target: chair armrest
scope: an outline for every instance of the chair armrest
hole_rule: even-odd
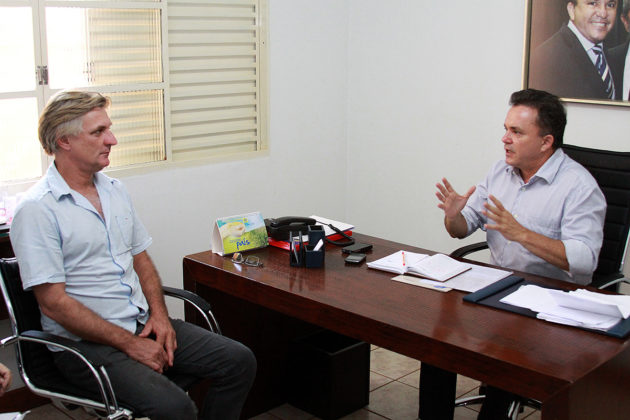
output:
[[[165,295],[183,300],[189,303],[202,315],[208,326],[209,330],[220,335],[221,331],[218,323],[212,312],[210,304],[204,299],[192,292],[186,290],[165,286],[162,287]]]
[[[461,247],[451,252],[450,256],[456,258],[461,258],[471,253],[483,250],[488,248],[487,242],[480,242],[476,243]]]
[[[108,415],[115,415],[121,411],[116,400],[114,392],[108,375],[104,366],[95,364],[80,352],[75,346],[75,341],[70,339],[49,333],[37,330],[28,330],[17,335],[1,341],[3,343],[7,340],[33,342],[59,348],[69,352],[73,354],[80,359],[91,373],[98,385],[100,395],[104,405],[104,409],[108,411]]]
[[[22,332],[18,337],[18,340],[37,342],[70,351],[82,356],[79,350],[74,345],[76,341],[68,339],[68,338],[37,330],[30,330]],[[93,363],[86,358],[91,365]]]
[[[598,289],[606,289],[611,290],[610,287],[614,285],[618,285],[619,283],[624,282],[630,284],[630,279],[627,278],[622,276],[622,277],[617,278],[607,282],[601,285],[597,286]],[[616,288],[617,290],[615,291],[618,291],[618,287]]]

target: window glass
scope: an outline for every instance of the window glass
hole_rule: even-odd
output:
[[[50,87],[56,89],[72,86],[103,86],[119,84],[130,84],[162,82],[161,59],[160,10],[142,9],[102,9],[55,7],[50,7],[46,9],[49,80]]]
[[[37,123],[38,119],[37,100],[33,98],[15,98],[0,100],[0,145],[0,181],[21,180],[40,177],[42,173],[42,150],[37,137]]]
[[[0,7],[0,57],[3,65],[0,65],[0,92],[8,92],[27,91],[35,89],[35,69],[33,39],[32,13],[30,7]]]

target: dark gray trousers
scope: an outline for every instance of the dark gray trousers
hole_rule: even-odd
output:
[[[105,366],[118,401],[121,405],[131,408],[137,416],[149,417],[153,420],[189,420],[197,418],[197,409],[184,390],[198,380],[209,378],[211,383],[199,418],[209,420],[237,420],[255,376],[256,368],[256,360],[250,349],[238,342],[183,321],[171,319],[177,340],[177,348],[174,354],[174,364],[163,375],[130,358],[124,353],[109,346],[83,341],[76,342],[76,346],[91,362]],[[73,383],[85,389],[93,389],[96,395],[95,381],[79,359],[66,351],[54,353],[55,363],[62,373]]]

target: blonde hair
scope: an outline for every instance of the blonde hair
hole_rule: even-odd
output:
[[[78,135],[82,130],[82,117],[95,108],[107,108],[110,103],[110,99],[96,92],[70,91],[60,91],[50,99],[39,118],[38,133],[39,140],[45,152],[49,155],[53,155],[57,150],[57,139],[65,136],[74,135]]]

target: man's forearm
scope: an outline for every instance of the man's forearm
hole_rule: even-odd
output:
[[[112,323],[107,321],[78,301],[69,296],[64,293],[60,294],[56,294],[50,287],[51,285],[43,285],[35,287],[35,293],[43,313],[50,318],[54,320],[70,332],[85,340],[108,345],[124,351],[125,346],[134,336],[132,333]]]
[[[569,265],[564,244],[561,240],[553,239],[527,229],[519,239],[518,242],[533,254],[541,258],[551,264],[565,271],[569,271]]]
[[[460,211],[453,219],[446,217],[444,219],[444,224],[447,231],[451,237],[456,238],[465,238],[468,232],[468,228],[466,220]]]

